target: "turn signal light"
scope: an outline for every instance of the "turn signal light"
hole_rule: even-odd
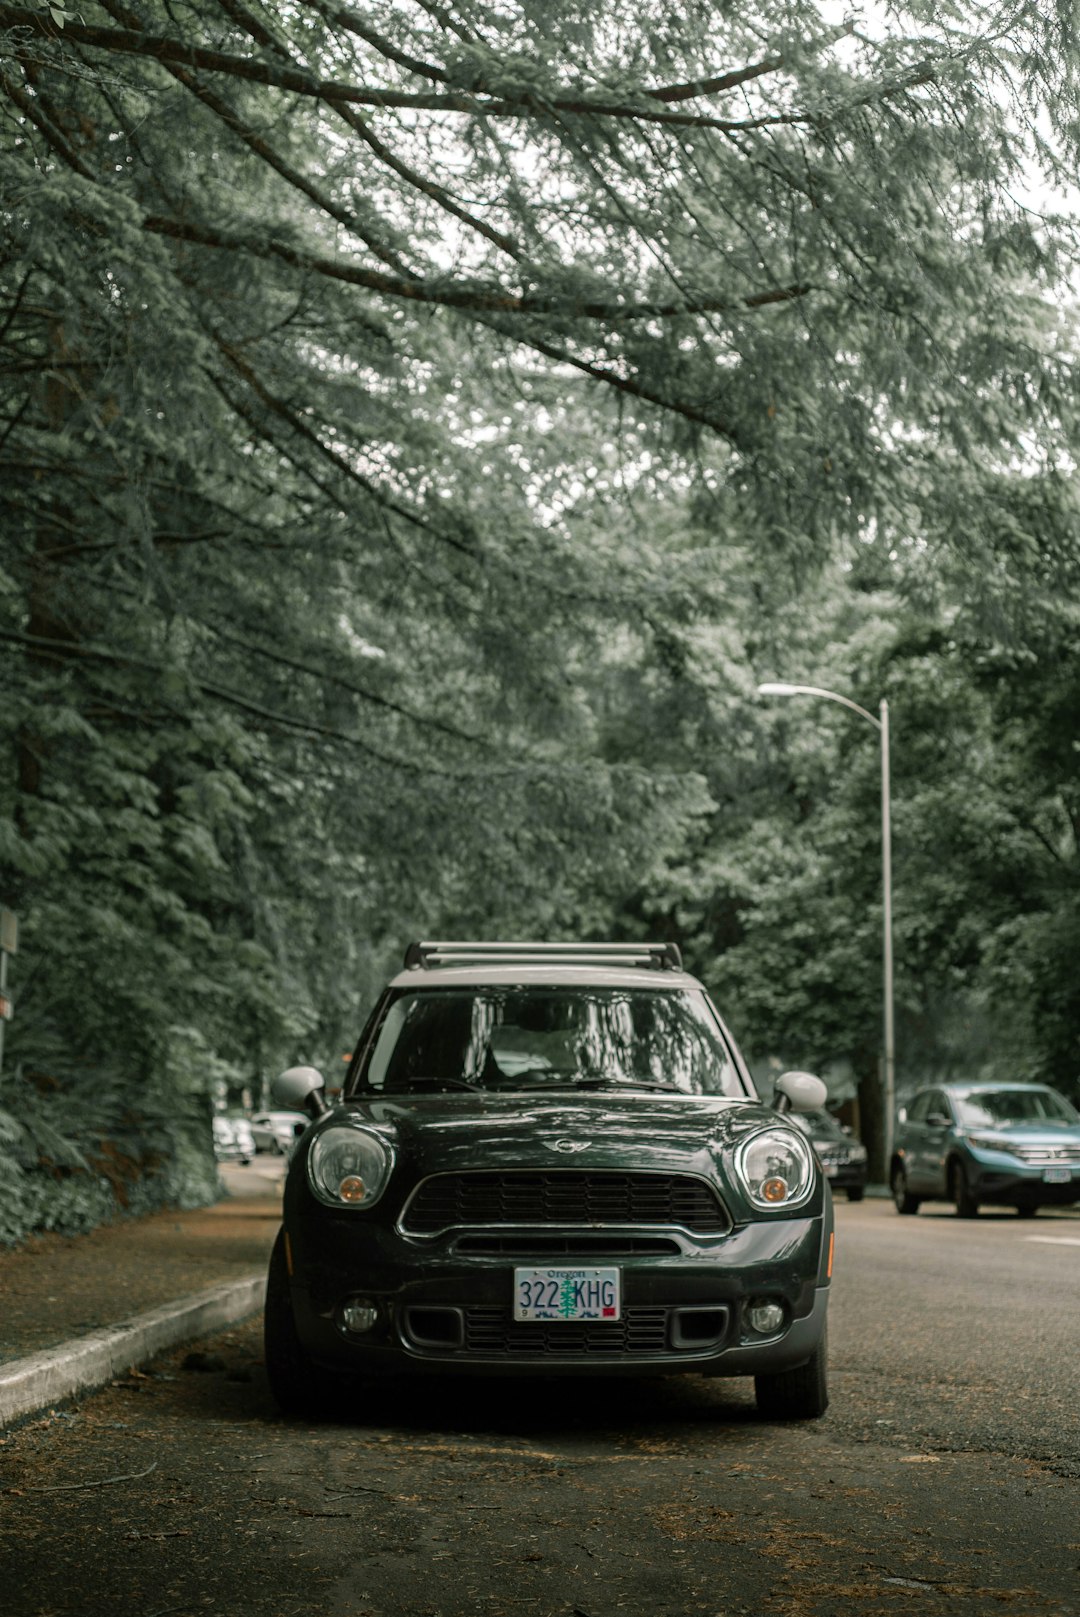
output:
[[[363,1179],[357,1175],[349,1175],[342,1179],[339,1186],[339,1195],[344,1202],[360,1202],[364,1200],[366,1193],[366,1188]]]
[[[786,1180],[779,1177],[773,1177],[765,1180],[761,1186],[761,1194],[765,1201],[776,1204],[785,1201],[788,1196],[789,1188]]]

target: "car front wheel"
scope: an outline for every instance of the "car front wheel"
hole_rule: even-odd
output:
[[[972,1218],[978,1215],[979,1205],[972,1193],[963,1164],[955,1161],[951,1170],[952,1196],[956,1213],[960,1218]]]
[[[299,1339],[293,1314],[286,1258],[284,1229],[276,1237],[269,1264],[264,1314],[264,1360],[268,1380],[273,1397],[284,1414],[312,1418],[319,1416],[325,1405],[325,1377],[316,1369]]]
[[[895,1207],[900,1214],[909,1215],[917,1213],[921,1204],[919,1199],[910,1193],[905,1171],[899,1164],[893,1168],[891,1180],[891,1188]]]
[[[761,1415],[771,1420],[802,1420],[820,1418],[828,1408],[827,1359],[827,1341],[824,1331],[815,1352],[806,1364],[787,1371],[755,1377],[756,1404]]]

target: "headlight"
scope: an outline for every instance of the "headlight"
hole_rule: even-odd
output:
[[[989,1135],[968,1135],[968,1144],[979,1149],[1010,1153],[1013,1153],[1013,1145],[1009,1140]]]
[[[813,1185],[813,1157],[808,1142],[791,1129],[773,1126],[752,1135],[738,1148],[735,1159],[736,1170],[753,1205],[772,1210],[789,1207],[806,1199]]]
[[[308,1155],[307,1168],[310,1183],[317,1197],[333,1206],[367,1208],[377,1201],[386,1187],[393,1167],[393,1153],[386,1141],[373,1131],[353,1126],[339,1125],[327,1128],[315,1138]]]

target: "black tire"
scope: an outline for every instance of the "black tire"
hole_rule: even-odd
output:
[[[965,1169],[961,1162],[955,1160],[950,1170],[950,1178],[951,1196],[957,1217],[972,1218],[978,1216],[979,1204],[972,1194]]]
[[[860,1202],[864,1199],[865,1193],[865,1187],[861,1186],[854,1186],[848,1188],[846,1192],[848,1202]]]
[[[293,1313],[285,1252],[284,1230],[277,1235],[270,1259],[264,1313],[264,1363],[271,1392],[283,1414],[311,1419],[319,1416],[326,1408],[326,1376],[315,1367],[299,1339]]]
[[[917,1213],[921,1204],[920,1200],[908,1191],[906,1174],[901,1164],[896,1164],[893,1169],[891,1179],[891,1187],[894,1204],[898,1213],[905,1215],[912,1215]]]
[[[820,1418],[828,1408],[827,1341],[824,1331],[817,1347],[807,1364],[783,1372],[755,1377],[755,1392],[758,1411],[764,1418],[772,1420],[805,1420]]]
[[[1039,1208],[1039,1203],[1031,1203],[1023,1202],[1017,1205],[1016,1210],[1019,1217],[1026,1218],[1030,1218],[1037,1215]]]

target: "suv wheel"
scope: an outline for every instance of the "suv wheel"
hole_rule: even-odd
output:
[[[283,1414],[315,1418],[325,1405],[325,1376],[318,1372],[299,1339],[293,1314],[285,1253],[284,1230],[278,1233],[272,1252],[268,1274],[264,1315],[264,1361],[271,1392]]]
[[[909,1192],[906,1174],[902,1166],[898,1163],[893,1169],[891,1180],[891,1189],[895,1207],[900,1214],[916,1214],[921,1204],[919,1199],[914,1196]]]
[[[787,1371],[755,1377],[756,1403],[761,1416],[775,1420],[801,1420],[818,1418],[824,1414],[828,1406],[827,1363],[827,1342],[824,1332],[814,1353],[806,1364]]]
[[[952,1166],[950,1175],[952,1196],[957,1216],[964,1218],[971,1218],[977,1216],[980,1207],[972,1193],[963,1164],[957,1160]]]

